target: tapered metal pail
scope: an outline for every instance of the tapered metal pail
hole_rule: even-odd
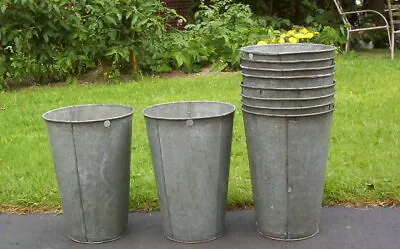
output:
[[[119,105],[82,105],[61,108],[47,112],[43,116],[47,124],[54,164],[57,176],[59,189],[61,194],[64,216],[69,236],[74,241],[84,243],[97,243],[106,242],[118,239],[127,232],[129,196],[131,142],[132,130],[132,120],[133,108]]]
[[[202,101],[194,101],[190,102],[179,102],[162,104],[149,107],[142,111],[146,120],[147,130],[152,156],[161,208],[164,218],[163,222],[164,232],[167,238],[177,242],[196,243],[209,241],[217,238],[222,235],[224,228],[229,169],[233,122],[235,107],[226,103]]]
[[[298,115],[290,115],[261,114],[249,112],[243,109],[243,114],[251,173],[253,192],[255,203],[257,230],[264,236],[279,240],[299,240],[311,237],[318,233],[319,227],[326,164],[327,162],[332,114],[332,110],[319,113],[313,113]]]

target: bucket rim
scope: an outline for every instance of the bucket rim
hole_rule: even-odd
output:
[[[335,75],[335,73],[333,72],[331,73],[322,74],[310,75],[292,76],[260,76],[241,73],[243,77],[251,78],[270,79],[279,79],[283,80],[302,79],[309,79],[326,78],[331,77]]]
[[[242,93],[241,94],[242,97],[244,98],[264,101],[262,100],[269,101],[303,101],[321,99],[331,97],[335,95],[336,93],[335,89],[332,93],[325,95],[318,96],[314,97],[300,98],[270,98],[254,97],[246,95]]]
[[[298,43],[294,44],[290,43],[285,43],[283,44],[274,44],[254,45],[246,46],[241,48],[240,51],[245,53],[249,53],[259,55],[270,55],[274,56],[285,55],[292,55],[305,54],[320,53],[336,51],[337,48],[333,46],[323,44],[313,43]],[[276,52],[268,52],[252,51],[248,51],[249,49],[259,47],[279,47],[284,45],[287,46],[293,46],[293,47],[297,46],[304,47],[309,46],[313,47],[316,46],[323,47],[326,49],[321,49],[313,51],[296,51]]]
[[[230,103],[217,101],[201,100],[194,100],[192,101],[178,101],[161,103],[153,105],[147,107],[142,110],[142,114],[147,118],[158,120],[180,121],[191,120],[198,120],[216,118],[232,115],[236,110],[236,106]],[[195,103],[218,104],[227,106],[231,108],[231,110],[223,112],[220,114],[209,115],[205,115],[201,117],[186,118],[176,117],[164,117],[157,115],[152,115],[148,113],[146,113],[149,109],[154,108],[156,108],[162,106],[171,105],[182,104],[186,104],[189,103]]]
[[[289,64],[306,63],[319,62],[331,60],[332,60],[333,64],[334,62],[335,57],[330,57],[318,59],[302,60],[291,60],[287,61],[271,60],[253,60],[246,58],[241,57],[242,62],[243,61],[259,63],[272,64]]]
[[[259,116],[272,117],[287,118],[294,117],[292,118],[301,117],[305,117],[321,115],[326,114],[332,113],[335,109],[337,107],[333,107],[333,108],[327,111],[319,112],[315,113],[301,114],[291,114],[287,115],[283,114],[266,114],[249,111],[242,108],[241,110],[245,113],[254,115]]]
[[[280,69],[262,68],[257,68],[240,65],[240,67],[241,69],[258,71],[262,71],[279,72],[288,72],[307,71],[315,71],[329,69],[334,69],[336,65],[334,64],[332,64],[332,65],[320,67],[306,68],[296,68],[284,69],[286,68]]]
[[[246,104],[241,101],[242,107],[248,107],[257,109],[268,110],[303,110],[316,108],[333,105],[334,108],[334,106],[336,101],[335,99],[327,103],[317,105],[301,107],[272,107],[264,106],[262,107]]]
[[[86,123],[103,122],[109,120],[115,120],[123,118],[130,116],[132,116],[135,110],[133,107],[127,105],[113,104],[81,104],[79,105],[72,105],[58,108],[50,110],[41,115],[43,116],[42,117],[45,121],[50,122],[56,123],[77,124]],[[105,107],[103,106],[116,107],[125,108],[127,109],[127,113],[125,114],[113,116],[106,118],[91,119],[79,121],[73,120],[66,120],[51,118],[47,117],[49,114],[63,110],[82,107],[84,108],[87,107],[94,107],[92,106]]]
[[[312,90],[323,89],[333,87],[335,87],[336,83],[335,79],[332,84],[320,86],[307,87],[293,88],[268,88],[270,87],[265,88],[256,86],[248,86],[241,82],[240,86],[243,88],[255,89],[262,90],[273,90],[284,91],[289,90],[287,91],[298,90]]]

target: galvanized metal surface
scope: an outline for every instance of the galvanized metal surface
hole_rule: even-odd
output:
[[[271,117],[252,114],[244,111],[243,114],[251,172],[253,193],[255,202],[257,228],[262,235],[279,240],[296,240],[308,238],[318,233],[321,209],[321,205],[331,126],[332,112],[313,116],[284,118],[280,117]]]
[[[291,61],[308,60],[306,61],[315,60],[321,60],[335,57],[335,53],[336,47],[327,45],[320,44],[302,43],[297,44],[278,44],[256,45],[249,46],[241,48],[242,54],[241,58],[249,60],[253,60],[257,61],[261,60],[280,61]]]
[[[164,219],[163,226],[166,237],[174,241],[189,243],[197,243],[212,240],[222,235],[224,231],[225,215],[225,209],[227,194],[233,122],[235,107],[229,104],[217,102],[177,102],[158,105],[146,108],[143,112],[145,118],[160,202]]]
[[[246,86],[258,87],[265,88],[295,88],[322,87],[330,85],[334,82],[334,73],[319,75],[295,76],[269,77],[271,76],[255,76],[247,74],[243,74],[243,80],[242,84]]]
[[[322,67],[334,65],[334,57],[330,57],[332,58],[326,58],[314,60],[300,59],[302,60],[292,61],[282,61],[260,60],[253,60],[242,58],[241,61],[241,65],[247,67],[257,68],[278,69],[287,69],[300,68],[305,69],[309,68]]]
[[[329,111],[334,110],[335,106],[334,105],[335,101],[334,100],[327,104],[313,106],[297,107],[265,107],[251,106],[243,103],[243,100],[242,103],[242,110],[253,113],[270,115],[289,115],[293,116],[300,115],[306,115],[311,114],[328,112]]]
[[[297,108],[295,107],[308,107],[326,105],[335,101],[334,94],[336,93],[332,93],[327,95],[318,97],[306,98],[256,98],[242,94],[241,93],[242,99],[242,103],[249,106],[273,108],[272,107],[284,108],[287,107]]]
[[[246,86],[241,83],[242,90],[242,94],[247,96],[251,96],[254,98],[274,98],[278,99],[289,98],[316,98],[322,96],[328,95],[335,92],[335,81],[334,83],[324,86],[320,87],[298,88],[265,88],[254,86]]]
[[[119,105],[83,105],[61,108],[47,112],[43,116],[47,124],[55,170],[57,175],[59,189],[61,194],[65,220],[69,236],[73,241],[85,243],[98,243],[110,241],[117,239],[124,235],[127,230],[129,195],[130,163],[130,150],[132,131],[132,120],[133,108]]]
[[[245,75],[272,77],[296,76],[321,75],[330,74],[331,74],[335,72],[335,65],[326,66],[322,67],[322,66],[311,68],[284,68],[278,69],[262,68],[250,67],[242,65],[240,67],[241,69],[241,73]]]

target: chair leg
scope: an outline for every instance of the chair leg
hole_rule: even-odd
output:
[[[391,41],[391,58],[393,61],[394,57],[395,41],[395,36],[394,32],[392,32]]]
[[[348,52],[350,48],[350,33],[348,29],[347,31],[347,38],[345,39],[347,39],[345,47],[345,51]]]
[[[393,44],[393,37],[391,37],[389,28],[387,28],[387,31],[389,43],[389,48],[391,52],[391,58],[392,60],[394,56],[393,52],[394,54],[393,46],[394,42]]]

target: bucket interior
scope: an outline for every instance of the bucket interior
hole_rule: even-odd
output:
[[[67,107],[62,108],[53,110],[48,112],[43,115],[43,118],[48,121],[58,122],[73,123],[93,122],[100,121],[117,119],[131,115],[134,111],[132,107],[119,105],[107,105],[83,105]]]
[[[225,103],[219,102],[197,101],[192,102],[180,102],[161,104],[149,107],[144,110],[143,111],[144,116],[155,119],[178,120],[196,119],[209,118],[223,116],[227,115],[235,111],[235,106]]]
[[[256,45],[248,46],[241,49],[243,53],[244,52],[258,54],[272,55],[287,54],[300,54],[304,53],[325,52],[334,51],[336,48],[332,46],[320,44],[304,43],[300,43],[298,44],[276,44]]]

